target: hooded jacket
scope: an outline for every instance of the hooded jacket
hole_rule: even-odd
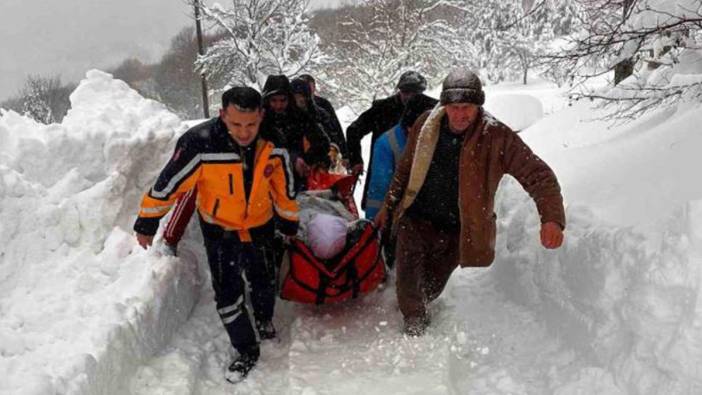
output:
[[[302,111],[309,116],[321,127],[331,142],[335,144],[344,157],[347,153],[347,147],[343,132],[338,122],[334,122],[332,116],[328,111],[317,105],[312,95],[308,82],[300,78],[296,78],[291,83],[291,90],[293,94],[300,94],[304,96],[306,104],[306,108]]]
[[[348,157],[348,149],[346,146],[346,139],[343,132],[343,129],[339,121],[334,108],[330,101],[325,98],[320,96],[314,95],[313,99],[316,105],[320,108],[324,110],[328,113],[330,117],[330,121],[333,129],[337,130],[344,142],[344,146],[342,150],[340,146],[340,151],[344,157]]]
[[[329,138],[317,123],[309,116],[296,108],[290,87],[290,83],[285,75],[271,75],[265,82],[263,92],[263,106],[266,111],[261,126],[262,136],[287,149],[293,166],[297,157],[302,157],[306,164],[328,167],[330,163],[328,155],[329,149]],[[280,95],[286,95],[288,99],[288,107],[284,113],[280,114],[275,113],[270,107],[269,101],[271,96]]]

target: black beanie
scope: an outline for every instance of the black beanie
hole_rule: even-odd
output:
[[[425,78],[419,73],[415,71],[406,71],[401,75],[396,88],[401,91],[406,92],[412,92],[419,93],[423,92],[426,88],[427,83]]]
[[[470,103],[482,106],[485,101],[485,97],[481,82],[477,74],[467,69],[459,68],[451,71],[446,78],[443,83],[442,91],[440,97],[441,104],[444,105],[455,103]]]

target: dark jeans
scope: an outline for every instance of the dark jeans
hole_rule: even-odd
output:
[[[383,250],[385,261],[386,266],[391,270],[395,265],[395,259],[397,239],[393,234],[390,225],[381,233],[381,245]]]
[[[427,304],[437,298],[443,290],[450,276],[458,265],[459,231],[442,229],[435,226],[430,222],[410,217],[405,214],[397,224],[396,268],[397,274],[396,288],[399,306],[402,313],[405,318],[425,317]]]

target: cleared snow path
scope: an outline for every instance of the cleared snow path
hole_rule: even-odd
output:
[[[129,387],[134,394],[396,394],[532,394],[552,393],[566,370],[580,368],[572,351],[563,351],[556,337],[547,333],[544,325],[535,318],[532,310],[509,301],[509,295],[495,290],[503,284],[485,269],[465,269],[456,272],[441,297],[431,307],[433,324],[423,338],[407,338],[400,333],[401,321],[392,280],[383,290],[359,300],[340,305],[318,307],[298,305],[278,300],[275,319],[279,335],[278,341],[263,343],[262,356],[258,366],[244,383],[234,386],[224,381],[223,370],[230,362],[229,341],[216,313],[211,287],[205,283],[200,301],[190,320],[175,336],[171,345],[136,374]],[[539,85],[533,88],[542,101],[547,97],[548,111],[552,111],[564,101],[553,88]],[[507,86],[502,93],[522,93],[525,88]],[[355,117],[341,110],[340,117],[345,124]],[[371,146],[368,135],[362,143],[366,156]],[[505,103],[493,99],[491,110],[497,110]],[[496,265],[511,265],[498,257]],[[360,202],[361,186],[356,191],[356,198]]]
[[[223,380],[223,370],[229,362],[228,339],[216,314],[210,286],[204,287],[202,297],[191,318],[176,335],[170,346],[148,364],[139,369],[131,384],[134,394],[390,394],[443,394],[452,393],[491,394],[529,394],[550,392],[562,369],[570,368],[575,355],[562,349],[529,311],[505,300],[496,290],[488,270],[474,269],[456,272],[444,294],[430,309],[433,322],[427,334],[420,338],[407,338],[400,333],[401,316],[398,310],[393,285],[365,298],[338,306],[305,306],[279,301],[275,317],[280,339],[263,343],[262,359],[245,383],[232,385]]]

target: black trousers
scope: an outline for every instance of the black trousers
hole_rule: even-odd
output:
[[[444,289],[452,273],[458,266],[459,231],[442,229],[437,227],[430,222],[405,215],[399,221],[398,226],[396,252],[396,289],[400,310],[405,318],[426,317],[428,303],[436,299]]]
[[[234,348],[241,352],[257,346],[260,341],[258,330],[259,324],[273,320],[276,295],[276,270],[274,249],[271,244],[264,241],[240,242],[237,232],[225,231],[214,225],[204,223],[201,219],[201,224],[215,293],[216,307]]]
[[[383,250],[385,261],[386,266],[390,269],[394,268],[395,264],[396,247],[397,241],[397,237],[393,236],[393,232],[390,226],[386,226],[381,235],[381,245]]]

